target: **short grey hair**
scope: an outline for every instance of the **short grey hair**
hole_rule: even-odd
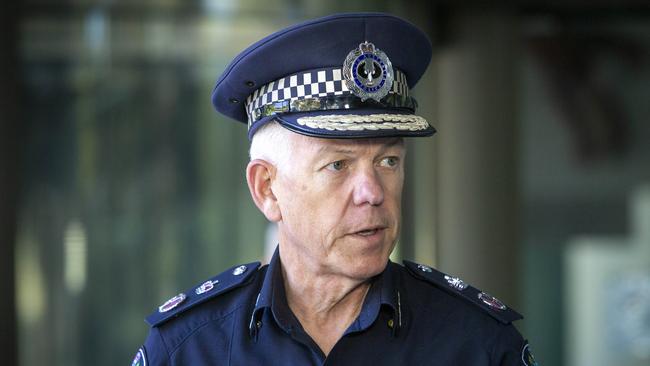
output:
[[[271,121],[260,128],[253,136],[249,151],[249,156],[251,161],[257,159],[265,160],[277,166],[288,164],[293,150],[293,143],[291,137],[292,132],[283,127],[275,121]]]

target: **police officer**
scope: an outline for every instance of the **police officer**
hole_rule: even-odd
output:
[[[252,263],[236,266],[163,303],[147,320],[151,327],[150,334],[134,358],[132,365],[499,365],[536,365],[527,343],[511,323],[522,316],[492,296],[425,265],[405,261],[403,266],[388,260],[399,235],[405,152],[403,137],[431,136],[435,131],[424,118],[414,114],[417,104],[409,91],[421,77],[429,63],[432,51],[428,38],[412,24],[394,16],[376,13],[337,14],[299,24],[265,37],[238,55],[218,80],[211,96],[216,110],[248,125],[251,160],[245,172],[252,199],[267,219],[278,224],[279,244],[268,266]]]

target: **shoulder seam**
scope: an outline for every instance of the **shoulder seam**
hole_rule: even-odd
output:
[[[221,316],[208,319],[196,327],[190,332],[185,336],[182,339],[172,350],[168,352],[170,358],[176,352],[177,352],[180,347],[195,333],[209,324],[216,321],[222,320],[231,316],[238,310],[242,308],[245,304],[240,304],[225,314]],[[160,336],[162,337],[162,333]]]
[[[171,355],[169,349],[169,347],[167,343],[159,329],[155,329],[156,332],[160,340],[167,355],[167,360],[166,360],[168,364],[171,364]]]

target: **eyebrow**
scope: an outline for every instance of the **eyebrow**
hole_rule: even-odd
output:
[[[320,155],[323,153],[333,153],[352,154],[354,150],[336,146],[332,147],[331,145],[324,145],[326,146],[321,146],[317,151],[318,155]]]
[[[322,153],[327,152],[347,154],[351,154],[354,153],[354,150],[341,146],[324,145],[318,148],[317,153],[319,155]],[[399,145],[404,145],[404,140],[400,137],[395,137],[384,143],[381,147],[380,151],[384,151],[394,146]],[[364,139],[361,141],[369,141],[369,139]]]
[[[385,148],[389,148],[394,146],[399,145],[403,146],[404,144],[404,139],[401,137],[394,137],[388,142],[384,145]]]

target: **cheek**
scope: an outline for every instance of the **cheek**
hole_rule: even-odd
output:
[[[344,192],[334,188],[331,184],[327,185],[317,181],[307,184],[300,183],[286,189],[280,200],[280,205],[283,217],[283,221],[296,233],[315,239],[324,240],[329,234],[333,230],[338,227],[338,223],[344,213],[344,204],[346,200],[344,196]]]
[[[318,215],[319,203],[319,199],[310,188],[310,184],[296,181],[284,181],[279,187],[277,195],[276,195],[284,223],[300,231],[308,230],[309,225],[313,225]]]
[[[398,205],[401,203],[401,198],[403,189],[403,185],[404,181],[403,178],[403,174],[396,174],[398,175],[386,176],[383,180],[384,193],[386,197],[390,197],[394,201],[396,201]]]

